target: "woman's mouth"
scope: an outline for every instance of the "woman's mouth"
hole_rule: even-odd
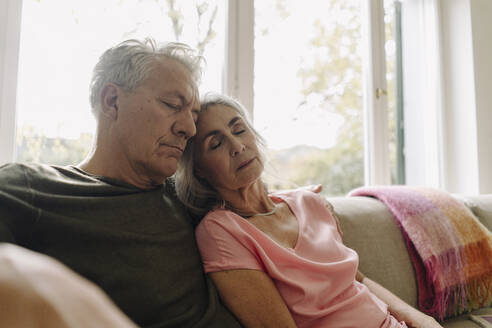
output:
[[[254,157],[250,159],[243,162],[238,166],[237,170],[240,170],[247,167],[248,166],[253,162],[255,158]]]

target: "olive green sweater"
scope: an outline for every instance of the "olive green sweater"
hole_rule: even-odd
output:
[[[8,164],[0,167],[0,242],[10,242],[52,256],[101,287],[126,314],[139,325],[145,327],[239,327],[238,323],[220,302],[214,287],[204,273],[195,241],[193,223],[174,194],[173,188],[165,185],[150,191],[143,190],[122,181],[89,175],[74,167],[62,167],[33,164]]]

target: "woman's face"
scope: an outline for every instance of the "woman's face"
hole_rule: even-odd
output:
[[[212,105],[206,110],[201,112],[197,125],[197,133],[194,140],[195,172],[198,176],[207,180],[222,196],[224,192],[238,190],[255,182],[261,175],[263,167],[256,142],[255,136],[241,117],[234,109],[224,105]]]

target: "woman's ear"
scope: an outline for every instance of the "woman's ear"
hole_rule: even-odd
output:
[[[100,98],[101,110],[101,114],[113,120],[116,120],[118,116],[118,102],[121,89],[116,85],[112,83],[107,83],[103,88],[101,92]]]

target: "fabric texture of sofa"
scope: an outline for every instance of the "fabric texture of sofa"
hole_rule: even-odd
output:
[[[408,254],[402,232],[393,216],[386,206],[378,200],[370,197],[333,197],[327,199],[333,206],[340,221],[344,243],[349,247],[357,251],[360,263],[360,271],[368,277],[386,287],[412,306],[417,307],[418,297],[418,292],[415,272]],[[492,195],[480,195],[471,197],[455,196],[469,208],[483,225],[492,231]],[[482,327],[469,319],[469,313],[456,317],[447,319],[441,323],[445,328],[477,328]],[[487,307],[472,312],[472,314],[492,314],[492,307]]]

